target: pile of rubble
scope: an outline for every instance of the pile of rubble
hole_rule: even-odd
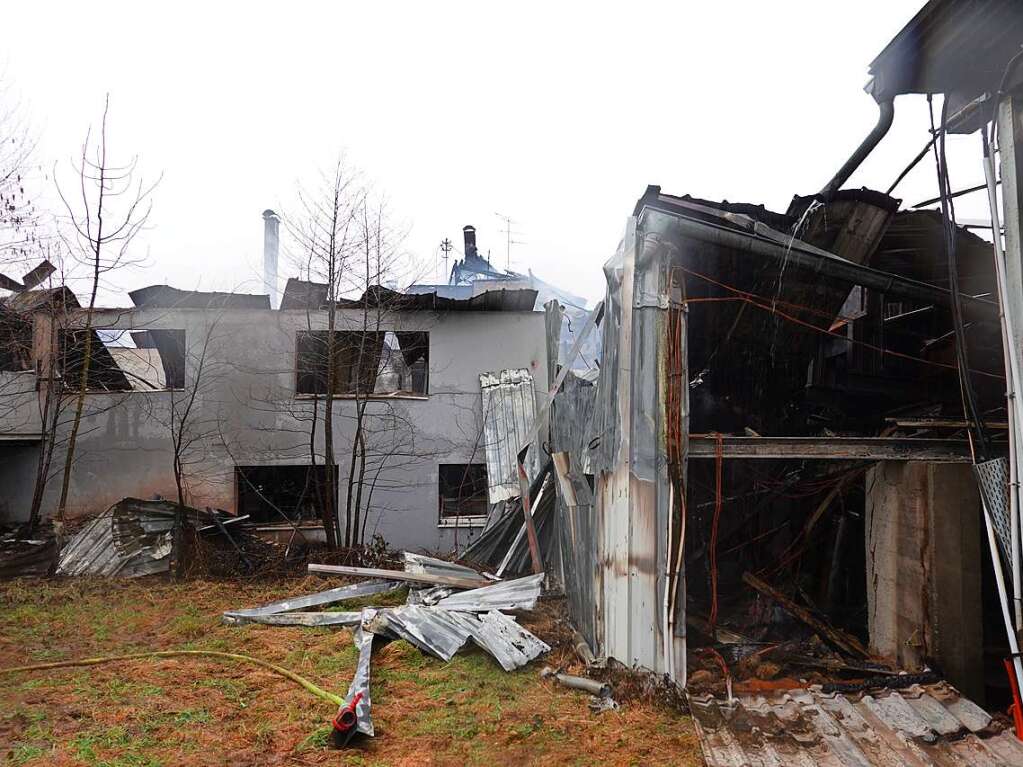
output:
[[[490,581],[471,568],[408,552],[404,554],[404,571],[310,564],[309,572],[325,572],[368,578],[361,582],[251,608],[225,612],[222,619],[229,624],[255,623],[296,626],[342,626],[351,628],[359,655],[356,670],[344,702],[334,720],[333,737],[335,745],[343,746],[357,733],[373,737],[370,688],[370,660],[375,638],[400,639],[441,660],[448,661],[471,641],[488,653],[507,671],[514,671],[550,650],[549,646],[516,622],[514,614],[536,608],[544,578],[543,573],[506,581]],[[406,604],[392,607],[365,607],[356,611],[330,611],[321,609],[346,600],[395,591],[407,585],[409,589]]]

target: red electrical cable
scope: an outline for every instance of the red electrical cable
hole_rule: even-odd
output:
[[[957,365],[930,360],[884,348],[861,340],[851,339],[842,334],[813,324],[778,309],[776,305],[781,304],[824,317],[827,317],[818,310],[772,299],[770,304],[761,302],[755,299],[767,300],[765,297],[750,293],[697,272],[682,268],[685,272],[731,292],[736,295],[730,297],[726,296],[685,299],[685,303],[709,303],[739,301],[776,315],[797,325],[840,340],[869,349],[878,353],[944,369],[959,370]],[[992,372],[970,369],[970,373],[1004,381],[1004,376]]]

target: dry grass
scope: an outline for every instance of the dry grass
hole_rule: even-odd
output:
[[[159,765],[529,765],[695,765],[701,763],[691,722],[676,710],[653,702],[633,701],[617,712],[594,715],[587,710],[585,696],[539,680],[537,670],[545,662],[567,663],[572,659],[561,644],[562,628],[552,611],[545,609],[528,622],[556,647],[552,657],[515,673],[505,674],[490,657],[476,650],[463,653],[446,665],[400,641],[375,649],[371,685],[377,737],[358,749],[340,752],[325,747],[333,708],[278,676],[258,668],[208,660],[157,660],[0,677],[0,758],[13,765],[94,765],[98,767],[155,767]],[[333,586],[321,579],[294,579],[269,585],[195,581],[172,585],[155,579],[127,582],[81,580],[0,582],[0,667],[96,655],[185,648],[241,652],[284,665],[339,694],[346,692],[357,657],[346,630],[220,625],[221,611]]]

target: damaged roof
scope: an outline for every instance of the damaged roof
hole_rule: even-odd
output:
[[[690,696],[690,705],[708,767],[731,767],[735,765],[948,765],[999,765],[1023,763],[1023,743],[986,712],[946,683],[924,685],[913,685],[901,691],[885,690],[855,694],[825,693],[820,686],[761,695],[741,695],[731,703],[711,696]]]
[[[335,304],[340,308],[356,308],[385,306],[393,310],[406,311],[532,311],[536,300],[537,290],[524,289],[488,291],[468,298],[449,298],[434,292],[413,294],[401,293],[382,286],[370,286],[360,299],[339,299]],[[281,310],[327,309],[327,284],[289,278],[280,305]]]
[[[129,295],[136,307],[144,308],[176,308],[199,309],[222,308],[251,309],[271,309],[269,296],[265,295],[224,292],[207,292],[182,290],[166,285],[153,285],[129,292]]]

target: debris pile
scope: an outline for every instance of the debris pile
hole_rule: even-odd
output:
[[[89,521],[69,538],[61,549],[56,570],[58,575],[80,576],[85,575],[136,577],[169,571],[175,552],[175,522],[180,510],[177,504],[166,500],[147,500],[125,498],[103,513]],[[204,511],[185,506],[184,522],[200,536],[221,538],[244,561],[248,561],[241,542],[248,537],[238,527],[246,518],[232,516],[218,510],[208,509]]]
[[[515,621],[514,613],[534,610],[541,593],[544,573],[506,581],[489,582],[473,569],[431,557],[405,552],[404,571],[325,565],[309,565],[310,572],[330,572],[371,579],[254,608],[232,610],[223,614],[225,624],[261,623],[270,625],[343,626],[351,628],[359,657],[354,677],[333,724],[333,743],[341,748],[357,733],[373,737],[370,686],[370,661],[374,639],[403,639],[423,652],[447,662],[471,641],[491,655],[506,672],[520,668],[552,648]],[[354,612],[314,610],[351,599],[393,592],[408,585],[406,604],[392,607],[365,607]]]

